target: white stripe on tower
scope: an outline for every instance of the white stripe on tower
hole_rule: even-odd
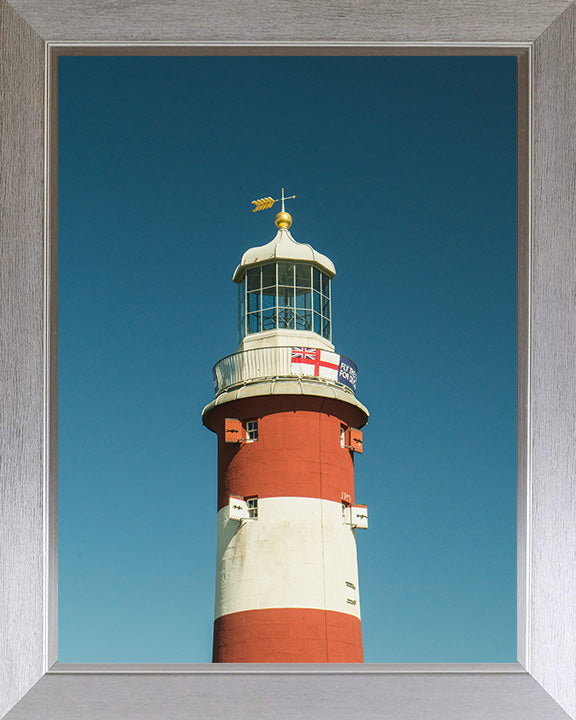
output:
[[[218,512],[218,536],[215,617],[251,610],[277,608],[306,608],[334,611],[360,617],[356,543],[354,531],[344,520],[341,503],[317,498],[297,497],[270,497],[258,499],[258,519],[241,521],[230,520],[228,506]]]

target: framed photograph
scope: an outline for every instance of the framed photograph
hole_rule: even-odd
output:
[[[280,8],[270,26],[257,24],[253,10],[243,9],[239,25],[230,7],[209,18],[193,14],[193,8],[176,5],[160,18],[153,8],[119,8],[116,24],[97,6],[76,24],[64,1],[47,9],[2,1],[1,42],[4,72],[0,78],[0,98],[6,110],[0,130],[1,161],[10,170],[2,176],[2,307],[6,318],[3,435],[7,440],[3,475],[2,576],[8,579],[0,599],[0,620],[5,637],[0,711],[10,718],[48,716],[70,718],[81,708],[92,717],[153,717],[169,708],[171,717],[186,717],[192,709],[230,717],[243,707],[246,713],[277,714],[289,703],[295,715],[312,718],[325,711],[411,717],[425,709],[431,717],[575,717],[573,597],[576,569],[571,559],[575,548],[572,433],[574,410],[570,401],[574,380],[573,346],[574,334],[570,289],[573,283],[574,151],[572,140],[574,93],[574,5],[517,7],[513,19],[479,6],[465,22],[453,20],[461,9],[456,1],[446,17],[433,17],[437,34],[430,36],[430,11],[407,5],[399,17],[384,9],[363,8],[353,26],[336,18],[328,25],[317,7],[305,23]],[[57,563],[55,422],[56,418],[56,222],[54,191],[55,74],[51,73],[58,54],[111,53],[123,54],[372,55],[504,55],[518,59],[518,187],[519,283],[518,306],[518,663],[503,664],[380,665],[377,661],[360,666],[242,665],[58,665],[55,649],[57,606],[55,580]]]
[[[517,56],[220,56],[68,56],[63,48],[58,56],[58,664],[217,662],[514,663],[516,659],[516,484]],[[230,516],[230,500],[257,503],[256,518]],[[249,187],[278,184],[278,197],[250,202]],[[364,433],[366,452],[353,451],[349,428]],[[370,531],[356,525],[360,506],[368,505]],[[321,530],[325,517],[334,525],[326,537]],[[342,95],[353,99],[343,111]]]

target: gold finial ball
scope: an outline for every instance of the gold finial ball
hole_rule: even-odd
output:
[[[292,216],[288,212],[282,211],[277,214],[275,218],[275,222],[276,226],[280,229],[287,229],[291,227],[292,221]]]

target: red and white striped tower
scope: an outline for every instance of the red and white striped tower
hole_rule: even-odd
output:
[[[332,261],[306,244],[297,243],[288,232],[293,219],[283,208],[276,218],[277,234],[269,244],[246,251],[232,278],[239,286],[239,346],[236,353],[218,362],[214,369],[216,398],[203,410],[203,423],[218,435],[217,568],[213,662],[363,662],[355,529],[367,526],[367,507],[354,504],[354,455],[362,450],[361,428],[368,420],[368,411],[355,397],[356,367],[352,361],[335,353],[331,340],[330,283],[336,272]],[[272,198],[264,199],[258,203],[270,208]]]

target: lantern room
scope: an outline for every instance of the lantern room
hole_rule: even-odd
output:
[[[292,221],[290,214],[283,211],[276,216],[277,234],[269,244],[247,250],[233,276],[233,280],[238,284],[238,333],[239,349],[269,345],[305,344],[332,349],[331,298],[331,281],[336,271],[330,259],[314,250],[310,245],[296,242],[289,231]]]

